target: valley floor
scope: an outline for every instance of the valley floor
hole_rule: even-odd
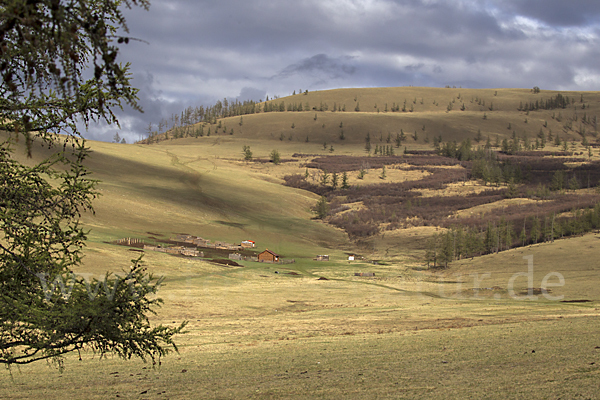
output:
[[[166,357],[156,367],[134,360],[102,359],[86,353],[79,362],[76,355],[67,357],[63,373],[40,362],[0,374],[0,392],[3,399],[44,398],[129,399],[269,398],[597,398],[597,384],[600,377],[600,351],[598,273],[600,261],[589,256],[590,247],[599,239],[594,233],[581,237],[533,246],[454,263],[448,270],[423,270],[405,265],[400,258],[379,265],[344,261],[318,262],[301,260],[287,267],[246,262],[245,267],[232,268],[160,254],[147,254],[150,272],[160,273],[158,260],[168,273],[162,294],[166,304],[156,317],[156,323],[173,324],[188,320],[188,333],[177,338],[181,352]],[[526,298],[529,281],[528,259],[522,257],[534,257],[532,277],[535,288],[550,273],[547,297],[536,290],[536,298]],[[375,271],[375,277],[354,277],[358,271]],[[566,262],[562,265],[550,264],[548,260],[557,256]],[[116,253],[124,259],[129,256],[125,247]],[[90,250],[100,251],[102,247],[92,245]],[[562,286],[557,274],[564,277]]]

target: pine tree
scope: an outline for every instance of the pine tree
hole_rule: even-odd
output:
[[[329,212],[329,206],[327,202],[327,198],[325,196],[321,196],[314,209],[317,217],[318,219],[322,219],[326,218],[326,217]]]
[[[366,174],[366,170],[361,166],[361,167],[357,176],[357,178],[362,180],[363,179],[365,174]]]
[[[329,174],[325,171],[324,170],[321,176],[321,185],[326,187],[329,181]]]
[[[253,154],[251,150],[250,151],[250,146],[243,145],[243,150],[244,160],[248,161],[252,160]]]
[[[466,236],[463,228],[459,226],[460,227],[453,228],[452,230],[454,237],[453,236],[454,246],[454,259],[460,260],[465,256],[466,252]]]
[[[575,191],[579,189],[580,187],[579,181],[578,181],[576,176],[574,174],[573,176],[569,181],[569,189],[573,191]]]
[[[441,245],[439,249],[438,255],[438,259],[441,266],[443,264],[444,268],[447,268],[449,263],[453,261],[454,240],[452,232],[447,232],[446,234],[442,235],[441,240]]]
[[[276,165],[280,164],[281,161],[279,152],[275,149],[274,148],[270,154],[270,159],[272,163]]]
[[[336,190],[338,186],[338,177],[337,173],[334,172],[332,175],[331,185],[333,190]]]
[[[483,138],[481,131],[481,129],[478,129],[477,136],[476,134],[475,141],[478,143],[480,143]],[[489,135],[488,137],[488,142],[489,140]]]
[[[349,188],[347,172],[345,170],[342,175],[342,178],[341,189],[347,189]]]
[[[472,257],[481,253],[482,245],[481,239],[479,234],[476,229],[469,228],[467,229],[466,238],[465,249],[466,253]]]
[[[497,248],[497,236],[496,227],[490,222],[487,227],[485,234],[484,245],[485,251],[488,253],[494,253]]]
[[[531,237],[531,240],[534,244],[538,243],[539,238],[541,233],[540,225],[540,221],[538,217],[537,216],[533,218],[533,221],[530,233]]]
[[[525,225],[521,231],[521,233],[519,239],[522,243],[522,246],[525,246],[527,238],[527,234]]]
[[[565,175],[564,171],[560,170],[558,170],[554,173],[550,187],[550,190],[557,191],[562,190],[564,187]]]
[[[512,224],[510,222],[506,222],[505,226],[504,237],[504,242],[507,250],[511,248],[512,247],[514,231],[513,230]]]
[[[439,244],[439,239],[438,234],[433,234],[428,240],[426,246],[426,250],[425,257],[427,264],[428,268],[432,266],[435,268],[437,265],[438,248]]]

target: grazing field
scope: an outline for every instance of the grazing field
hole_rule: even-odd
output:
[[[310,397],[397,398],[466,397],[595,398],[600,360],[600,347],[597,278],[600,265],[589,248],[599,239],[595,234],[462,262],[450,270],[428,273],[395,262],[375,266],[360,262],[299,262],[291,266],[250,265],[243,268],[229,268],[158,254],[146,254],[150,272],[168,273],[162,294],[166,304],[154,320],[168,324],[189,320],[188,333],[179,338],[180,354],[164,358],[162,365],[155,368],[141,362],[94,358],[91,354],[68,357],[64,373],[40,363],[3,373],[0,383],[3,398],[184,398],[303,398]],[[528,272],[522,255],[532,253],[535,261],[534,280],[536,287],[547,272],[563,273],[565,285],[552,288],[552,296],[565,296],[563,300],[589,300],[589,303],[568,303],[543,298],[525,300],[526,276],[517,280],[515,299],[507,291],[507,283],[513,273]],[[473,273],[491,273],[479,286],[495,286],[494,291],[473,292]],[[111,253],[113,263],[124,263],[129,255],[125,248]],[[354,277],[356,271],[375,271],[374,278]],[[559,257],[567,262],[554,270],[548,261]]]
[[[387,89],[347,89],[296,95],[272,102],[309,102],[311,111],[271,112],[242,116],[224,116],[204,128],[203,137],[168,138],[158,135],[153,144],[120,144],[89,142],[92,154],[87,164],[99,182],[94,214],[83,215],[83,223],[90,229],[83,264],[74,272],[99,277],[108,272],[118,274],[142,253],[148,272],[164,278],[163,305],[151,321],[173,326],[188,320],[187,333],[178,337],[179,353],[169,355],[157,366],[86,353],[66,356],[64,372],[40,362],[0,373],[0,398],[173,399],[228,398],[596,398],[600,370],[600,261],[596,255],[600,240],[593,211],[600,198],[597,148],[589,155],[575,124],[566,128],[567,109],[558,110],[518,111],[519,102],[552,97],[558,92],[534,94],[527,90],[490,90],[395,88]],[[476,161],[433,153],[433,138],[441,134],[445,143],[473,139],[480,129],[485,137],[512,140],[507,124],[535,136],[546,119],[545,135],[551,130],[578,142],[563,155],[560,145],[507,155],[494,145],[490,150],[503,174],[496,182],[476,177]],[[256,252],[268,249],[296,262],[286,265],[239,261],[239,267],[210,261],[217,256],[226,258],[228,251],[212,252],[210,257],[183,257],[114,244],[117,239],[133,238],[152,245],[163,244],[180,233],[236,244],[244,240],[256,241]],[[456,232],[459,226],[483,236],[487,227],[498,228],[495,248],[480,249],[470,257],[456,251],[447,268],[428,268],[426,257],[431,237]],[[595,118],[600,98],[596,93],[562,93],[575,99],[568,111],[569,118]],[[376,155],[365,152],[365,135],[369,131],[373,146],[394,146],[396,154]],[[323,195],[330,208],[323,221],[315,218],[314,207]],[[392,141],[401,128],[409,136],[419,129],[417,141],[410,137],[398,149]],[[280,153],[281,164],[268,162],[273,149]],[[514,227],[514,235],[500,238],[500,228]],[[34,160],[53,151],[34,147]],[[251,146],[253,159],[244,161],[243,146]],[[344,172],[348,178],[348,189],[339,187]],[[563,187],[550,189],[560,174]],[[315,261],[317,255],[330,255],[330,261]],[[340,181],[334,189],[330,177],[335,173]],[[580,187],[568,186],[573,175]],[[391,107],[403,106],[407,98],[406,112]],[[321,103],[328,103],[328,110],[319,111]],[[592,122],[585,122],[588,132],[593,131]],[[517,236],[524,226],[525,238]],[[25,152],[16,152],[26,162]]]

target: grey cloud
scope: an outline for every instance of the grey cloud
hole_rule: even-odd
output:
[[[241,102],[249,100],[257,101],[265,99],[267,92],[264,90],[251,87],[243,87],[240,92],[236,99]]]
[[[421,70],[426,65],[423,63],[419,63],[417,64],[407,65],[403,68],[407,71],[411,72],[415,72]]]
[[[347,62],[352,60],[354,58],[349,56],[338,58],[332,58],[324,54],[318,54],[308,58],[304,59],[283,69],[280,73],[273,77],[271,79],[282,78],[286,78],[296,74],[313,74],[317,73],[326,75],[331,79],[335,79],[340,77],[343,75],[351,75],[355,73],[356,68]]]
[[[575,3],[559,0],[370,0],[304,0],[291,3],[266,0],[155,0],[148,13],[138,8],[126,12],[131,34],[148,42],[131,42],[122,49],[121,60],[132,62],[133,84],[140,88],[140,102],[146,111],[143,115],[128,109],[119,114],[133,137],[142,133],[149,123],[154,123],[190,105],[210,104],[225,97],[242,101],[264,99],[267,94],[285,95],[299,89],[324,89],[341,87],[390,86],[416,85],[429,86],[459,85],[473,87],[531,87],[535,85],[545,88],[600,90],[600,3],[596,0],[580,0]],[[528,29],[514,23],[519,16],[540,22],[542,27]],[[110,139],[115,132],[97,128],[93,135]]]
[[[498,8],[503,10],[509,15],[519,15],[537,20],[551,26],[567,27],[580,26],[586,26],[600,22],[600,3],[596,0],[579,0],[575,2],[571,1],[557,0],[530,0],[526,1],[514,0],[493,1]]]

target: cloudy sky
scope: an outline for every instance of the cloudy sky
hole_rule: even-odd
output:
[[[126,13],[131,36],[144,41],[132,42],[121,49],[121,59],[131,61],[135,87],[141,88],[140,97],[144,115],[126,109],[121,115],[122,127],[120,134],[130,142],[144,134],[150,122],[155,124],[188,106],[209,105],[220,99],[258,100],[276,95],[283,96],[299,90],[318,90],[346,87],[428,86],[440,87],[451,85],[473,88],[532,88],[567,90],[600,90],[600,0],[304,0],[284,1],[262,0],[154,0],[148,12],[138,8]],[[116,131],[114,127],[99,126],[91,129],[87,137],[110,141]]]

